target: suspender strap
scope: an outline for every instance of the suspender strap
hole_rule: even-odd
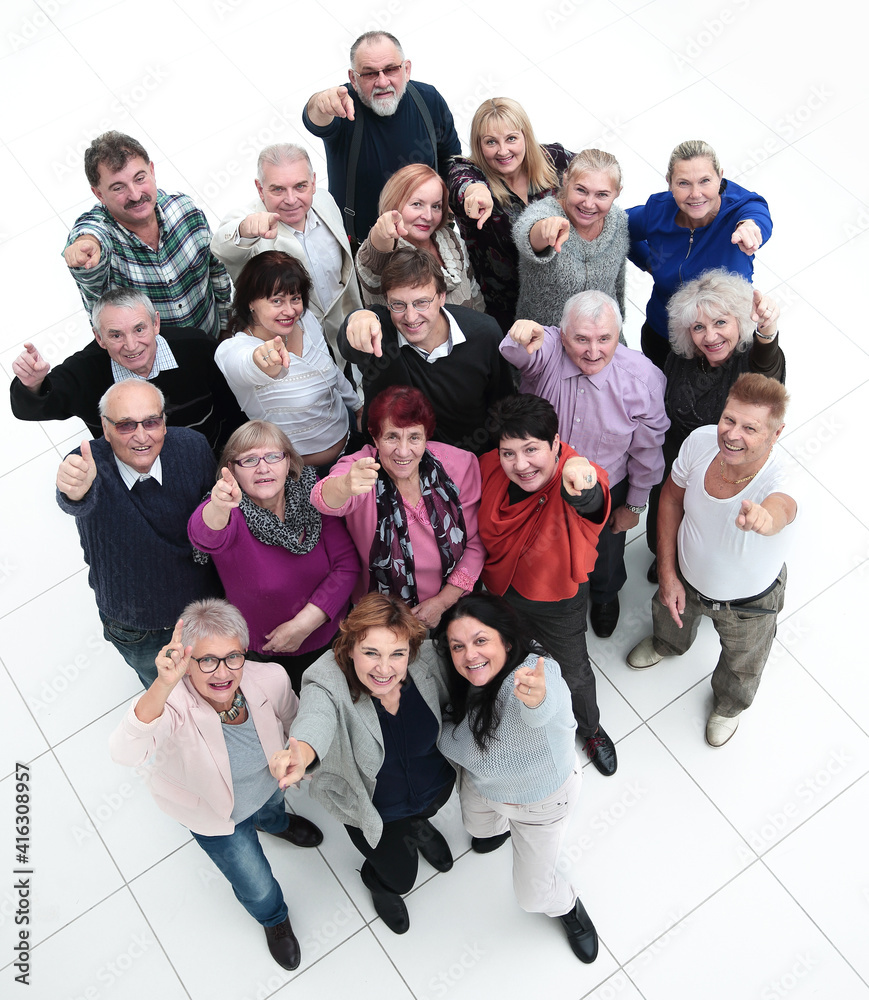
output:
[[[348,157],[344,212],[345,216],[345,226],[351,239],[359,239],[355,230],[355,196],[358,166],[364,127],[364,115],[360,112],[355,116]],[[421,94],[411,81],[407,82],[406,91],[414,102],[424,124],[432,150],[432,167],[437,170],[437,143],[434,124],[431,114]]]

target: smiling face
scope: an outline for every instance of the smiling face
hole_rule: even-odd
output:
[[[283,450],[280,445],[272,442],[266,442],[238,454],[232,463],[232,472],[242,491],[256,504],[272,511],[283,501],[285,486],[289,468],[289,460],[287,456],[274,464],[268,464],[263,456],[279,453]],[[246,468],[238,463],[251,457],[261,459],[255,467]]]
[[[188,670],[188,675],[193,686],[200,696],[217,711],[224,711],[230,708],[236,692],[241,682],[244,667],[232,671],[222,661],[213,673],[207,674],[201,670],[196,660],[207,656],[224,657],[233,652],[246,653],[246,648],[241,642],[238,636],[210,636],[196,640],[193,644]]]
[[[399,428],[387,418],[382,421],[381,434],[375,440],[381,466],[394,482],[417,479],[419,474],[419,464],[426,447],[427,439],[422,423]]]
[[[427,244],[443,217],[443,188],[439,179],[432,178],[413,191],[406,204],[400,210],[408,234],[407,239],[413,244],[419,246]]]
[[[726,478],[733,480],[760,470],[783,429],[783,424],[775,430],[770,427],[770,408],[740,402],[729,398],[718,423],[717,438],[720,456],[724,463]]]
[[[306,216],[311,207],[316,188],[316,179],[306,160],[300,159],[290,163],[284,162],[277,164],[263,163],[263,181],[255,180],[256,188],[268,212],[277,214],[282,222],[300,231],[304,231]]]
[[[364,688],[371,694],[378,698],[383,699],[397,692],[407,675],[410,649],[407,637],[402,638],[386,627],[378,626],[369,629],[363,638],[359,639],[353,647],[351,655],[356,676]]]
[[[153,366],[157,349],[156,340],[160,326],[159,313],[153,323],[145,306],[139,305],[133,308],[113,306],[105,306],[100,315],[100,330],[93,330],[97,343],[108,351],[111,358],[123,367],[143,377],[148,377]]]
[[[699,311],[696,321],[691,326],[689,331],[697,352],[705,356],[711,367],[719,366],[729,359],[740,340],[739,326],[735,317],[729,314],[709,315]]]
[[[507,124],[499,124],[493,121],[481,137],[481,152],[490,170],[505,179],[511,178],[523,170],[526,150],[524,133],[520,130],[512,128]]]
[[[166,432],[165,419],[161,419],[158,426],[149,430],[142,426],[141,421],[150,418],[159,418],[161,411],[159,398],[153,386],[146,382],[130,380],[117,384],[111,396],[106,415],[109,419],[102,418],[104,436],[118,459],[131,467],[140,474],[148,473],[161,451]],[[137,421],[136,429],[131,434],[121,434],[111,421],[118,423],[127,420]]]
[[[549,483],[556,474],[560,449],[560,439],[556,433],[551,446],[544,440],[532,437],[526,438],[502,438],[499,447],[499,456],[502,469],[508,478],[527,492],[534,492],[541,489]]]
[[[561,330],[562,345],[569,358],[584,375],[593,375],[601,371],[611,362],[619,343],[617,323],[608,309],[604,314],[600,323],[586,317],[581,317],[569,320]]]
[[[429,353],[447,340],[449,333],[448,321],[441,311],[445,301],[445,293],[438,293],[434,282],[430,281],[427,285],[415,287],[401,286],[390,288],[386,295],[388,305],[395,303],[403,303],[406,307],[402,313],[390,312],[393,324],[409,343]],[[417,309],[413,304],[422,300],[431,300],[425,307]]]
[[[360,45],[355,54],[355,63],[349,74],[350,81],[362,102],[379,116],[386,117],[394,114],[403,95],[410,76],[411,66],[409,60],[402,60],[400,52],[392,42],[384,37]]]
[[[706,157],[697,157],[692,159],[677,161],[673,167],[669,188],[679,209],[689,223],[700,228],[712,221],[720,209],[721,201],[719,190],[722,177],[715,169],[710,159]]]
[[[154,216],[157,197],[157,190],[153,163],[146,163],[142,157],[131,157],[121,170],[111,173],[103,163],[99,167],[99,185],[90,189],[116,221],[126,228],[135,231],[150,224]]]
[[[262,340],[270,340],[277,336],[286,337],[295,329],[298,320],[305,310],[301,293],[275,292],[271,297],[256,299],[250,302],[249,307],[251,315],[250,333]]]
[[[493,679],[505,667],[509,650],[506,646],[500,633],[473,617],[463,617],[452,620],[447,630],[447,638],[453,664],[458,673],[476,687],[483,686]]]
[[[574,227],[581,232],[591,230],[599,230],[615,199],[621,191],[606,171],[587,171],[571,178],[562,204],[566,214]]]

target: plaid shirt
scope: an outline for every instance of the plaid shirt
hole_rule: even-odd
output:
[[[155,210],[160,233],[158,249],[154,250],[113,218],[104,206],[98,205],[78,218],[68,237],[67,247],[83,234],[93,234],[99,241],[102,247],[99,262],[93,269],[71,268],[70,272],[78,285],[85,308],[89,314],[100,296],[113,286],[134,287],[146,293],[159,311],[163,322],[172,326],[202,329],[216,337],[226,325],[230,296],[230,280],[224,267],[210,251],[211,232],[204,214],[187,195],[169,194],[159,190]]]

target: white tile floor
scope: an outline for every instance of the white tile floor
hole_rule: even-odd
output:
[[[137,775],[110,763],[105,740],[138,683],[102,637],[73,527],[53,503],[55,465],[82,435],[80,424],[22,425],[2,409],[0,580],[0,692],[6,721],[0,730],[0,993],[14,993],[13,774],[15,760],[32,762],[33,796],[32,988],[37,1000],[211,1000],[538,997],[607,1000],[855,1000],[869,996],[869,865],[865,844],[869,806],[869,674],[858,632],[869,592],[869,478],[857,428],[869,407],[869,350],[853,299],[869,264],[864,13],[834,16],[744,0],[549,0],[530,6],[514,0],[439,3],[243,0],[6,0],[0,20],[0,186],[4,192],[0,239],[6,321],[0,333],[0,366],[6,378],[25,338],[56,363],[86,342],[90,334],[60,253],[67,227],[91,200],[80,166],[91,137],[112,126],[140,137],[152,153],[161,183],[194,194],[212,220],[251,195],[255,152],[280,138],[307,141],[325,183],[323,150],[301,127],[300,108],[310,92],[343,79],[349,42],[364,29],[385,25],[403,40],[417,77],[437,84],[454,110],[463,142],[476,104],[495,93],[513,94],[530,110],[541,140],[608,147],[619,155],[626,178],[621,204],[634,205],[659,188],[669,150],[679,141],[699,134],[716,145],[729,175],[769,198],[777,230],[758,260],[757,283],[780,297],[793,405],[781,448],[790,456],[802,512],[790,573],[788,604],[760,693],[731,745],[716,753],[702,742],[716,642],[708,629],[682,660],[639,675],[624,666],[624,653],[649,630],[647,556],[641,531],[632,536],[622,621],[611,641],[590,640],[606,725],[618,742],[621,768],[607,781],[591,769],[562,856],[600,930],[601,956],[590,968],[574,961],[557,926],[521,912],[512,900],[508,853],[474,856],[453,800],[439,819],[458,859],[452,874],[438,875],[425,865],[409,903],[413,930],[396,938],[376,919],[347,836],[302,791],[289,802],[322,824],[327,838],[318,852],[300,852],[274,841],[266,849],[287,894],[305,958],[294,976],[272,964],[260,933],[187,833],[156,810]],[[628,337],[636,346],[649,280],[631,270]]]

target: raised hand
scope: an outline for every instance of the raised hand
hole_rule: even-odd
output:
[[[535,250],[542,251],[546,246],[554,248],[558,254],[570,235],[571,225],[568,219],[561,217],[549,217],[535,223],[529,235],[530,241]]]
[[[90,269],[96,266],[99,262],[101,254],[101,245],[94,235],[85,234],[77,239],[64,250],[64,258],[68,267]]]
[[[533,709],[539,706],[546,697],[545,666],[543,657],[538,657],[535,668],[521,667],[514,673],[514,696],[528,707]]]
[[[477,229],[481,229],[484,224],[491,216],[494,208],[493,198],[487,185],[481,182],[474,182],[465,189],[464,196],[464,207],[465,213],[469,219],[477,220]]]
[[[211,503],[228,514],[231,510],[238,507],[243,493],[237,482],[227,467],[223,467],[221,471],[221,477],[217,482],[211,492]]]
[[[346,86],[338,86],[324,90],[313,95],[308,102],[308,110],[309,116],[315,124],[326,125],[333,117],[346,118],[353,122],[355,115],[353,101]]]
[[[24,350],[12,363],[12,369],[24,386],[34,393],[38,391],[43,381],[50,371],[50,364],[42,358],[35,346],[31,343],[24,342]]]
[[[260,212],[249,215],[239,223],[239,236],[248,239],[260,239],[273,240],[277,237],[280,218],[279,214],[268,212]]]
[[[567,460],[563,468],[562,483],[567,493],[572,496],[579,496],[586,490],[592,490],[597,482],[597,474],[593,465],[584,457],[576,456]]]
[[[271,378],[276,378],[282,368],[290,368],[290,355],[282,338],[278,336],[271,340],[265,341],[254,349],[253,356],[254,362],[261,371]]]
[[[755,288],[753,292],[751,319],[756,325],[758,333],[763,337],[770,339],[777,333],[777,323],[780,316],[780,309],[777,302],[771,297],[763,294],[759,289]]]
[[[352,464],[347,474],[347,485],[351,496],[360,495],[370,492],[374,487],[377,481],[380,466],[373,457],[363,457]]]
[[[761,505],[748,500],[742,500],[740,511],[735,521],[737,527],[744,532],[752,531],[762,535],[768,535],[773,534],[774,520],[772,513]]]
[[[81,442],[81,455],[70,454],[64,459],[59,468],[56,479],[56,484],[59,491],[75,502],[80,501],[90,489],[97,474],[96,465],[92,456],[90,443],[87,439]]]
[[[516,343],[524,347],[529,355],[542,348],[544,340],[544,329],[542,325],[533,321],[520,319],[515,321],[508,332],[508,336]]]
[[[175,626],[171,641],[161,651],[154,660],[158,673],[158,681],[170,690],[176,686],[188,671],[192,646],[184,646],[182,640],[183,620],[179,619]]]
[[[296,784],[304,778],[307,766],[299,742],[294,738],[290,736],[287,748],[273,754],[269,762],[269,767],[272,774],[278,781],[280,789],[284,789],[292,784]]]
[[[408,231],[404,224],[402,215],[398,210],[392,210],[381,215],[377,220],[370,233],[371,243],[382,252],[392,250],[394,241],[407,236]]]
[[[362,309],[352,313],[347,323],[346,332],[347,339],[351,348],[378,357],[382,357],[382,328],[376,314],[369,310]]]
[[[740,250],[747,255],[752,255],[759,249],[763,241],[761,230],[753,220],[745,220],[737,226],[731,237],[731,242],[739,247]]]

